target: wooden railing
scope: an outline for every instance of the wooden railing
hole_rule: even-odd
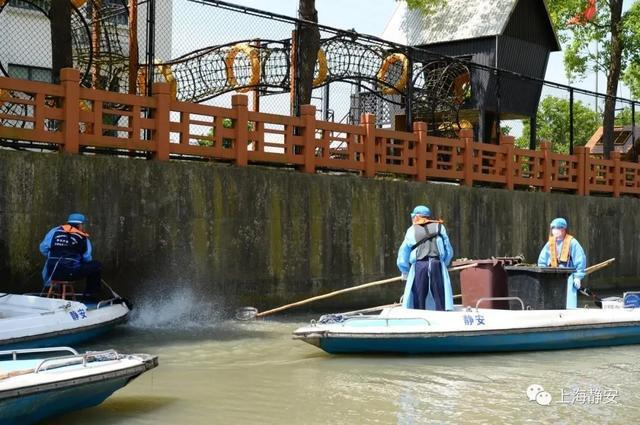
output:
[[[482,184],[509,189],[536,189],[546,192],[557,190],[581,194],[601,193],[614,195],[640,195],[640,164],[620,161],[620,153],[613,153],[609,160],[591,158],[588,148],[578,147],[574,156],[553,153],[546,141],[538,152],[516,148],[513,137],[503,135],[500,145],[475,143],[470,130],[462,130],[459,139],[428,137],[426,123],[416,122],[411,133],[376,128],[374,115],[363,114],[360,126],[316,120],[315,106],[303,105],[300,118],[249,111],[246,95],[233,95],[231,109],[181,102],[172,99],[167,83],[155,83],[153,98],[83,88],[79,87],[79,72],[70,68],[61,72],[61,83],[56,85],[0,77],[0,139],[57,144],[62,152],[77,154],[85,147],[148,152],[153,159],[168,160],[178,155],[228,161],[240,166],[255,164],[287,165],[308,173],[324,170],[356,172],[366,177],[381,175],[403,176],[420,181],[435,180],[456,182],[468,186]]]

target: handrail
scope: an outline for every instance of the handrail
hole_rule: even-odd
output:
[[[111,306],[118,298],[110,298],[112,299],[103,300],[99,301],[96,306],[96,310],[101,309],[99,308],[103,307],[103,304],[105,304],[105,306]]]
[[[42,360],[34,370],[34,373],[39,373],[45,364],[51,362],[56,361],[60,361],[69,360],[61,364],[56,367],[64,367],[76,363],[72,360],[82,360],[83,367],[85,367],[87,363],[89,358],[94,358],[100,356],[111,355],[118,359],[119,355],[113,348],[108,350],[100,351],[93,351],[87,352],[81,355],[76,353],[75,355],[54,357]]]
[[[509,190],[533,188],[545,192],[560,190],[585,195],[598,192],[617,197],[624,195],[640,196],[640,164],[621,160],[620,152],[613,152],[608,160],[592,158],[588,147],[577,147],[573,155],[553,153],[549,142],[543,142],[538,152],[517,148],[513,136],[502,136],[498,145],[474,142],[471,129],[460,130],[458,137],[447,139],[428,135],[426,122],[415,122],[411,132],[378,128],[373,114],[363,114],[358,125],[317,120],[314,105],[301,105],[301,115],[296,117],[249,111],[247,95],[232,95],[231,109],[171,100],[168,83],[158,83],[152,97],[118,94],[100,90],[78,88],[79,71],[65,68],[61,74],[61,84],[34,84],[27,87],[24,81],[0,76],[0,88],[8,92],[26,92],[33,98],[28,109],[19,113],[13,112],[10,106],[25,101],[13,95],[1,98],[0,103],[10,105],[0,116],[0,140],[16,140],[35,143],[55,143],[64,153],[79,154],[86,148],[108,149],[112,152],[134,151],[145,152],[157,160],[187,157],[228,161],[241,168],[250,164],[278,164],[311,173],[321,170],[356,172],[365,177],[396,175],[422,182],[430,180],[451,181],[470,187],[477,183],[501,186]],[[51,108],[46,100],[53,96],[62,99],[61,108]],[[118,100],[119,108],[113,109],[109,104]],[[50,122],[61,123],[55,127],[47,126]],[[15,123],[30,124],[21,127]]]
[[[12,355],[12,360],[16,360],[18,354],[34,354],[39,353],[60,352],[64,351],[72,353],[75,357],[79,353],[74,349],[70,347],[63,346],[59,347],[35,348],[22,349],[6,350],[0,351],[0,356]]]
[[[519,297],[512,296],[510,297],[483,297],[478,299],[475,307],[477,312],[479,308],[480,307],[478,307],[481,302],[486,301],[506,301],[508,300],[519,301],[523,310],[525,310],[524,304],[521,298]]]

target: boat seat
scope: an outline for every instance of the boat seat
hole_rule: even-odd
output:
[[[76,298],[74,285],[75,281],[70,281],[52,280],[50,284],[49,289],[47,293],[47,298],[52,298],[67,299],[67,295],[74,301],[76,301]]]

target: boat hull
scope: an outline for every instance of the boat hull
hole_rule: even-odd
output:
[[[0,411],[1,423],[5,425],[23,425],[34,424],[51,417],[99,405],[117,390],[123,387],[129,382],[130,378],[121,378],[103,382],[84,385],[63,390],[46,392],[25,396],[4,401],[0,401]]]
[[[504,333],[477,335],[456,335],[436,336],[404,335],[400,336],[360,335],[311,335],[300,338],[332,354],[357,353],[433,354],[446,353],[467,353],[553,350],[636,344],[640,344],[640,326],[616,326],[616,327],[559,330],[513,333]]]
[[[127,320],[130,310],[124,303],[119,303],[108,300],[96,306],[91,307],[79,302],[44,298],[35,296],[10,294],[0,298],[0,350],[35,348],[58,346],[74,346],[101,335]]]
[[[118,369],[112,368],[107,371],[94,372],[88,369],[84,375],[77,375],[61,376],[57,379],[44,380],[38,384],[31,383],[0,391],[0,422],[4,425],[27,425],[37,423],[45,419],[98,405],[115,392],[146,371],[158,366],[157,356],[136,355],[147,358],[133,366]]]
[[[640,344],[640,309],[597,310],[593,309],[519,311],[459,308],[450,312],[438,312],[398,308],[384,309],[379,315],[330,315],[294,332],[294,337],[314,345],[330,353],[377,353],[422,354],[555,350],[635,344]]]
[[[15,338],[10,340],[0,341],[0,350],[52,347],[59,346],[74,346],[98,337],[110,331],[118,325],[126,322],[129,316],[125,315],[109,322],[91,326],[55,332],[39,335],[33,335],[20,338]]]

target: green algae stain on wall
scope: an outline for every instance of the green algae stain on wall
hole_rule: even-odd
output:
[[[192,226],[191,239],[193,260],[197,270],[201,273],[209,268],[208,263],[210,259],[209,250],[209,240],[208,227],[209,219],[206,213],[209,209],[206,200],[206,196],[205,192],[208,181],[200,178],[191,178],[191,206],[193,210],[191,222]]]
[[[515,255],[525,252],[528,261],[535,261],[552,217],[565,214],[592,262],[616,256],[616,265],[590,278],[640,276],[640,265],[637,261],[640,245],[633,218],[640,200],[506,191],[345,176],[315,175],[258,167],[240,168],[188,162],[159,162],[107,157],[74,156],[0,151],[0,270],[6,278],[7,288],[20,288],[25,279],[43,266],[37,246],[48,228],[61,223],[72,208],[81,210],[91,219],[91,231],[98,257],[105,265],[105,277],[122,295],[175,287],[176,283],[204,291],[203,296],[223,298],[231,304],[243,296],[259,308],[291,301],[292,295],[303,297],[332,290],[369,278],[373,280],[396,275],[395,256],[403,234],[410,224],[409,214],[416,203],[424,203],[445,220],[457,257],[488,258],[492,255]],[[364,304],[381,300],[362,291],[356,298]],[[180,281],[163,275],[180,272]],[[335,298],[335,309],[344,300]],[[395,296],[398,288],[388,288]]]
[[[324,211],[325,207],[322,195],[323,187],[318,185],[309,188],[309,209],[308,213],[309,227],[309,235],[308,239],[309,247],[309,269],[312,279],[317,279],[322,276],[323,268],[323,253],[325,240],[323,236],[324,222]]]
[[[269,273],[280,281],[284,276],[284,237],[282,229],[282,208],[281,203],[284,202],[279,190],[274,187],[267,199],[269,206],[268,218],[269,222]]]
[[[222,254],[218,253],[224,248],[224,237],[223,233],[224,223],[224,190],[222,182],[222,173],[212,173],[212,182],[213,199],[211,207],[206,211],[212,211],[213,229],[213,246],[214,256],[213,254],[214,269],[218,271],[223,269]],[[210,185],[208,181],[206,185]]]

